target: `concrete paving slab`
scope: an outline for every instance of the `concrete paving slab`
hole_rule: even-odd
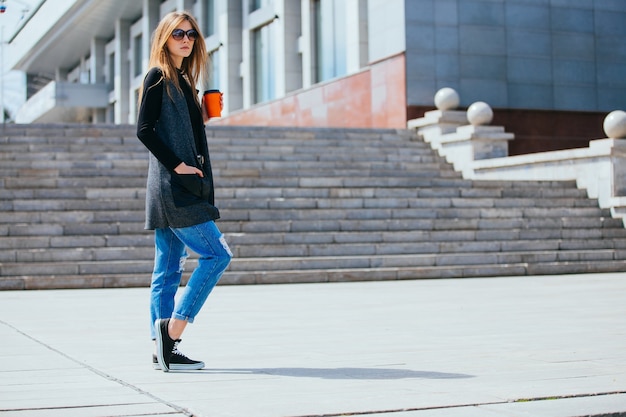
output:
[[[149,340],[148,288],[0,292],[0,339],[7,342],[0,345],[0,413],[22,417],[154,415],[287,417],[361,415],[402,417],[407,416],[513,416],[564,417],[626,414],[626,273],[556,276],[317,284],[218,286],[197,319],[185,332],[180,348],[191,357],[204,360],[208,367],[202,371],[165,373],[151,369],[153,343]]]
[[[157,401],[139,390],[65,354],[61,351],[34,338],[4,321],[0,327],[0,339],[7,342],[0,345],[0,355],[3,365],[0,369],[0,414],[7,415],[35,417],[40,416],[105,416],[128,415],[132,410],[141,411],[142,415],[149,413],[156,415],[170,413],[174,410],[162,401]],[[68,333],[69,339],[73,335]]]
[[[626,399],[626,394],[616,394],[608,396],[590,396],[579,398],[572,398],[550,399],[500,404],[452,407],[425,410],[401,411],[396,413],[368,414],[368,417],[491,417],[523,417],[546,416],[557,417],[588,416],[592,415],[609,417],[623,415],[623,406]],[[589,414],[589,410],[593,410],[593,414]]]

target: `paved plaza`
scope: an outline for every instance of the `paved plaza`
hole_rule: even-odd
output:
[[[217,286],[195,323],[189,326],[180,347],[188,356],[207,362],[202,371],[165,373],[151,369],[152,344],[148,330],[148,288],[0,292],[0,415],[21,417],[162,416],[249,417],[355,416],[400,417],[523,417],[626,416],[626,273],[580,275],[342,283],[238,286]]]

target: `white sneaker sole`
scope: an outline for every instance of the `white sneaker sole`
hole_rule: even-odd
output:
[[[162,319],[157,319],[154,325],[157,339],[156,342],[156,354],[158,363],[160,367],[164,372],[168,372],[169,368],[165,364],[163,360],[163,349],[162,342],[163,336],[161,331],[160,320]]]
[[[170,364],[169,370],[174,371],[202,370],[205,366],[206,365],[202,362],[198,364]],[[153,369],[158,370],[162,370],[161,365],[158,363],[153,363]]]

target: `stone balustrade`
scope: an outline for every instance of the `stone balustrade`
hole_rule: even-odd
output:
[[[437,110],[426,112],[424,117],[408,121],[408,129],[417,129],[419,135],[444,157],[467,179],[502,180],[575,180],[579,188],[586,189],[589,197],[597,199],[601,208],[610,208],[613,216],[624,219],[626,215],[626,112],[618,110],[608,113],[603,126],[607,139],[590,140],[590,147],[513,156],[508,156],[508,142],[514,138],[514,134],[505,132],[504,126],[489,126],[494,113],[487,103],[477,102],[469,106],[467,111],[458,111],[459,96],[453,89],[443,88],[434,96]]]

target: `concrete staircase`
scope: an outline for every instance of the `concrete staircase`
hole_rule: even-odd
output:
[[[221,283],[234,284],[413,279],[626,271],[626,228],[571,182],[468,181],[463,179],[411,131],[384,130],[209,127],[208,134],[217,189],[216,198],[223,216],[218,224],[236,255]],[[0,289],[26,289],[149,286],[153,257],[152,232],[143,230],[147,152],[136,137],[134,126],[29,125],[5,125],[0,136]],[[195,263],[193,253],[186,269],[191,271]]]

